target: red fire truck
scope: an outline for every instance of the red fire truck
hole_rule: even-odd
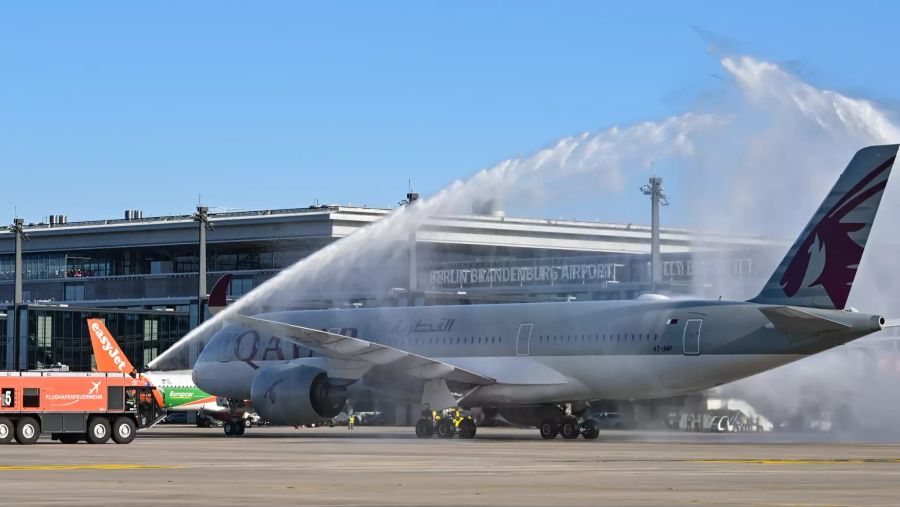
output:
[[[21,444],[32,444],[43,434],[50,434],[52,439],[65,443],[76,443],[82,440],[95,444],[106,443],[111,437],[116,443],[125,444],[133,440],[137,429],[152,426],[164,416],[157,399],[158,393],[141,379],[120,373],[26,372],[9,372],[0,372],[0,443],[7,443],[13,438]]]

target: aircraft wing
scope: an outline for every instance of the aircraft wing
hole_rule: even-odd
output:
[[[497,380],[437,360],[369,341],[305,327],[256,317],[238,315],[235,320],[246,326],[290,340],[325,356],[338,359],[364,361],[376,366],[389,365],[414,377],[428,380],[442,378],[446,380],[478,385],[494,384]]]

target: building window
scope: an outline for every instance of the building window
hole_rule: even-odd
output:
[[[158,339],[158,327],[159,321],[152,319],[145,319],[144,322],[144,340],[154,340]]]
[[[52,347],[52,333],[53,321],[52,316],[46,315],[38,315],[37,318],[36,339],[38,348],[48,349]]]
[[[144,360],[145,365],[154,359],[155,359],[158,353],[158,347],[145,347],[143,352]]]
[[[65,284],[65,301],[80,301],[85,299],[84,284]]]
[[[228,289],[228,296],[239,297],[250,292],[253,288],[253,279],[248,277],[234,277],[231,282]]]

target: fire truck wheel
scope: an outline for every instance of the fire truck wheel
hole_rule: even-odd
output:
[[[112,437],[116,444],[127,444],[134,440],[136,431],[136,426],[133,420],[128,417],[118,417],[114,422],[112,428]]]
[[[87,439],[89,443],[96,444],[104,444],[109,440],[111,432],[110,424],[107,420],[101,417],[94,417],[89,419],[88,424]]]
[[[40,434],[40,425],[33,417],[23,417],[18,420],[15,437],[17,442],[24,445],[36,443]]]
[[[15,430],[13,423],[9,419],[0,417],[0,444],[6,444],[10,442],[13,437]]]

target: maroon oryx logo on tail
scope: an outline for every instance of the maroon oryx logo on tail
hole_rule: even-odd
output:
[[[825,257],[821,272],[807,287],[822,286],[836,308],[844,308],[846,304],[855,275],[865,247],[851,238],[851,234],[871,224],[864,222],[841,222],[844,218],[864,202],[883,191],[888,179],[869,186],[869,184],[893,164],[895,157],[891,157],[868,174],[852,188],[828,211],[803,240],[780,280],[785,294],[789,297],[794,296],[800,289],[807,276],[813,251]]]

